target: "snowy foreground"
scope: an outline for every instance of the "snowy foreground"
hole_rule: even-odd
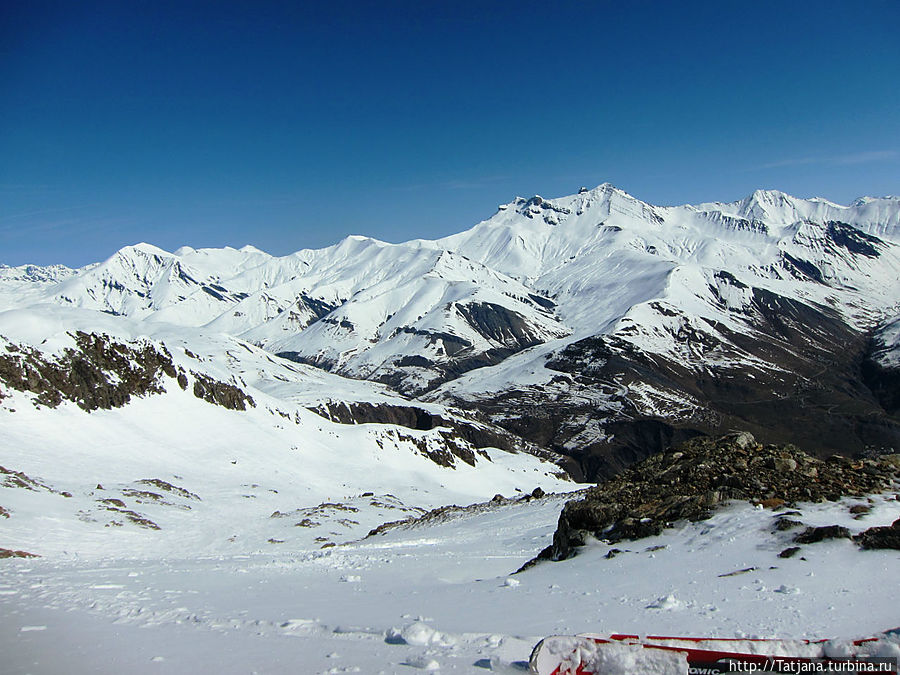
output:
[[[532,645],[543,635],[591,631],[750,637],[860,638],[897,625],[898,621],[894,583],[900,555],[895,551],[860,551],[847,539],[805,546],[800,555],[784,560],[776,554],[788,546],[789,533],[773,533],[774,512],[734,503],[705,522],[680,525],[658,537],[618,545],[626,551],[606,559],[609,546],[596,542],[571,561],[541,564],[515,576],[510,574],[548,543],[564,496],[552,496],[455,514],[326,549],[284,550],[244,555],[130,557],[127,550],[106,550],[104,558],[63,557],[3,560],[0,566],[0,648],[5,673],[307,673],[524,672]],[[861,519],[853,519],[848,508],[861,500],[801,506],[802,520],[809,525],[842,524],[856,532],[900,517],[900,504],[893,495],[874,498],[872,511]]]

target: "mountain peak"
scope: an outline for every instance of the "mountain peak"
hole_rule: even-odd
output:
[[[136,244],[125,246],[117,252],[117,255],[124,256],[128,256],[131,254],[141,254],[147,256],[161,256],[170,257],[172,254],[154,245],[145,242],[141,242]]]

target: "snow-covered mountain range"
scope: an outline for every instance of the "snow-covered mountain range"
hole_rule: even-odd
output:
[[[354,380],[387,385],[395,398],[479,411],[483,419],[566,458],[573,474],[590,478],[609,474],[669,442],[695,434],[747,427],[766,441],[799,441],[816,452],[879,452],[900,446],[900,423],[897,416],[897,319],[900,314],[900,197],[862,198],[845,207],[822,199],[799,199],[777,191],[758,191],[738,202],[662,207],[646,204],[609,184],[557,199],[517,198],[471,229],[443,239],[390,244],[354,235],[331,247],[275,258],[253,247],[164,251],[146,243],[124,248],[103,262],[75,270],[29,266],[0,269],[0,307],[35,314],[66,307],[85,329],[103,312],[103,324],[137,335],[171,333],[232,336],[239,344]],[[348,401],[367,398],[368,386],[340,381]]]
[[[793,442],[820,455],[897,453],[900,442],[900,198],[859,199],[848,207],[762,190],[739,202],[658,208],[603,184],[560,199],[516,199],[471,229],[448,238],[390,244],[354,235],[329,248],[274,257],[252,247],[169,251],[139,243],[89,267],[0,267],[0,646],[11,673],[97,672],[114,663],[130,672],[298,672],[298,644],[304,672],[523,672],[532,644],[547,633],[592,631],[695,632],[722,636],[861,637],[892,627],[896,603],[883,591],[895,550],[859,550],[854,542],[873,528],[893,533],[898,511],[897,491],[861,496],[853,485],[838,486],[825,503],[783,504],[776,486],[811,481],[830,489],[824,467],[786,447],[760,445],[711,469],[700,456],[677,474],[695,476],[697,495],[664,494],[681,451],[663,454],[627,472],[660,489],[628,506],[620,524],[640,529],[655,517],[662,529],[647,540],[600,542],[605,520],[581,522],[579,513],[612,514],[588,491],[581,506],[564,506],[579,486],[568,478],[603,478],[683,438],[746,428],[761,442]],[[840,525],[841,539],[813,544],[792,560],[785,557],[797,516],[809,527]],[[689,523],[685,503],[704,506],[724,501],[707,521]],[[564,544],[579,554],[561,562],[528,562]],[[837,460],[828,463],[867,475],[874,461]],[[742,478],[762,461],[766,471]],[[643,473],[653,463],[669,473]]]

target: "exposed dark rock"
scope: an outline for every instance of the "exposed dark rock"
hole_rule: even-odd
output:
[[[298,308],[305,308],[315,316],[316,320],[321,319],[326,316],[339,305],[333,305],[301,293],[298,298],[297,302],[295,303]]]
[[[134,397],[165,392],[163,377],[175,378],[183,389],[187,387],[187,376],[172,363],[171,354],[162,346],[147,342],[122,343],[105,334],[77,332],[72,334],[76,347],[67,349],[59,356],[49,357],[30,347],[8,345],[6,354],[0,353],[0,381],[14,389],[34,393],[36,404],[54,408],[64,400],[72,401],[86,411],[123,407]],[[247,405],[254,406],[253,399],[239,388],[192,371],[194,378],[194,392],[197,397],[230,409],[245,410]]]
[[[6,509],[4,507],[0,506],[0,517],[9,518],[10,518],[10,512]]]
[[[433,362],[426,358],[419,355],[408,355],[401,358],[395,362],[396,366],[401,368],[412,367],[430,368],[433,364]]]
[[[790,547],[783,550],[779,553],[778,557],[783,558],[790,558],[797,554],[801,549],[800,547]]]
[[[40,557],[39,555],[27,552],[20,550],[15,550],[3,548],[0,548],[0,559],[11,558],[15,557],[18,558],[35,558]]]
[[[556,303],[548,298],[534,294],[530,293],[529,292],[528,296],[534,303],[545,309],[551,310],[556,308]]]
[[[244,411],[248,406],[255,407],[255,401],[241,389],[233,385],[219,381],[202,374],[190,371],[194,378],[193,394],[197,397],[211,403],[219,405],[228,409]]]
[[[845,527],[834,525],[829,526],[810,527],[794,537],[794,542],[801,544],[809,544],[823,541],[827,539],[836,539],[840,538],[851,539],[851,532]]]
[[[900,519],[896,519],[890,526],[871,527],[853,538],[863,549],[893,549],[900,550]]]
[[[871,339],[862,361],[861,368],[861,376],[863,381],[877,399],[886,412],[892,415],[900,414],[900,368],[890,367],[881,362],[878,357],[881,352],[887,351],[887,347]]]
[[[748,567],[744,568],[730,572],[718,575],[719,577],[724,578],[742,575],[753,571],[757,571],[759,569],[756,567]]]
[[[136,512],[123,508],[110,505],[106,507],[108,511],[116,512],[121,514],[131,522],[146,529],[158,530],[162,529],[155,522]]]
[[[160,479],[142,479],[135,482],[144,485],[153,486],[177,496],[189,499],[200,500],[199,496],[183,488],[171,484]]]
[[[472,504],[467,506],[452,505],[442,506],[419,515],[381,524],[369,532],[366,538],[374,537],[392,529],[399,528],[407,529],[449,521],[463,516],[507,507],[514,504],[532,501],[536,498],[529,494],[513,499],[505,498],[499,495],[490,501]],[[547,494],[539,499],[548,499],[557,498],[561,496],[557,494]]]
[[[417,335],[427,338],[429,346],[439,343],[443,346],[444,352],[447,356],[452,357],[468,348],[472,347],[472,343],[465,339],[459,336],[445,332],[430,331],[407,326],[397,331],[400,332]]]
[[[837,456],[822,460],[809,456],[793,446],[759,445],[747,433],[716,438],[697,438],[634,465],[615,478],[585,491],[583,499],[568,502],[562,510],[552,544],[540,554],[540,558],[562,560],[572,556],[589,536],[611,543],[659,534],[676,521],[706,519],[718,504],[730,500],[742,500],[760,504],[767,499],[786,503],[837,499],[843,496],[858,496],[885,491],[896,481],[897,469],[890,462],[866,459],[855,461]],[[829,536],[851,536],[845,528],[810,528],[796,538],[797,543],[810,543]],[[777,460],[786,459],[796,464],[796,470],[786,472],[776,469]],[[812,481],[805,475],[808,468],[817,468],[817,477]],[[786,529],[794,523],[782,516],[777,522]]]
[[[795,520],[785,517],[780,517],[775,520],[774,529],[777,531],[784,531],[792,529],[799,527],[803,525],[800,521]]]
[[[466,420],[455,417],[446,417],[431,413],[419,407],[359,402],[323,402],[310,410],[332,421],[347,424],[375,423],[396,425],[423,431],[440,427],[447,430],[445,437],[455,440],[447,448],[455,454],[454,448],[465,448],[458,457],[467,462],[474,461],[474,457],[466,446],[479,450],[494,447],[510,452],[527,452],[546,459],[554,458],[553,454],[519,438],[505,429],[474,420]]]
[[[21,488],[36,491],[42,489],[47,491],[52,489],[22,472],[16,471],[0,466],[0,486],[6,487]]]
[[[783,251],[781,252],[782,260],[782,266],[793,276],[801,280],[805,277],[824,284],[824,279],[821,270],[812,263],[794,257]]]
[[[456,309],[471,326],[485,338],[505,346],[519,350],[539,343],[543,341],[534,334],[523,316],[505,307],[492,303],[483,302],[473,303],[464,304],[455,304]]]
[[[49,407],[56,407],[64,400],[72,401],[85,410],[107,409],[124,406],[132,397],[162,392],[161,376],[165,375],[174,378],[177,372],[165,347],[147,343],[123,344],[106,335],[79,332],[72,335],[76,348],[67,348],[62,355],[52,359],[29,347],[21,347],[14,353],[0,355],[0,381],[15,389],[36,394],[35,403]]]
[[[106,499],[97,500],[102,503],[124,509],[126,505],[122,500],[115,498],[104,498]]]
[[[871,258],[880,256],[879,248],[886,244],[880,239],[868,234],[849,224],[837,221],[826,222],[826,234],[830,241],[852,253]]]
[[[348,330],[353,331],[355,328],[354,324],[348,320],[343,318],[339,319],[331,317],[326,317],[321,319],[321,322],[334,325]]]
[[[784,297],[764,289],[753,288],[743,317],[748,329],[739,331],[720,324],[699,324],[664,302],[653,305],[671,323],[678,321],[670,339],[691,355],[681,359],[643,352],[625,338],[639,329],[626,323],[617,333],[586,338],[570,344],[551,355],[545,365],[561,375],[550,384],[529,385],[470,402],[450,396],[448,401],[461,407],[475,405],[495,423],[566,458],[564,465],[577,480],[601,480],[613,477],[628,466],[670,446],[702,434],[719,435],[733,429],[747,429],[764,443],[795,443],[821,458],[838,452],[849,456],[874,456],[900,449],[900,370],[882,367],[876,353],[883,346],[853,328],[833,309]],[[691,404],[659,409],[642,407],[628,390],[632,386],[661,393]],[[754,369],[750,378],[743,364],[750,360],[772,366]],[[791,471],[789,463],[783,463],[782,470]]]

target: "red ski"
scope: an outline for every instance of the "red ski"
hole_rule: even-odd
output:
[[[891,631],[890,647],[880,638],[869,638],[841,644],[826,640],[726,639],[612,634],[606,636],[586,634],[575,636],[556,636],[545,638],[534,647],[529,664],[532,675],[600,675],[648,672],[669,675],[688,673],[692,675],[712,675],[720,673],[767,673],[858,672],[897,673],[897,658],[886,654],[897,654],[895,631]]]

